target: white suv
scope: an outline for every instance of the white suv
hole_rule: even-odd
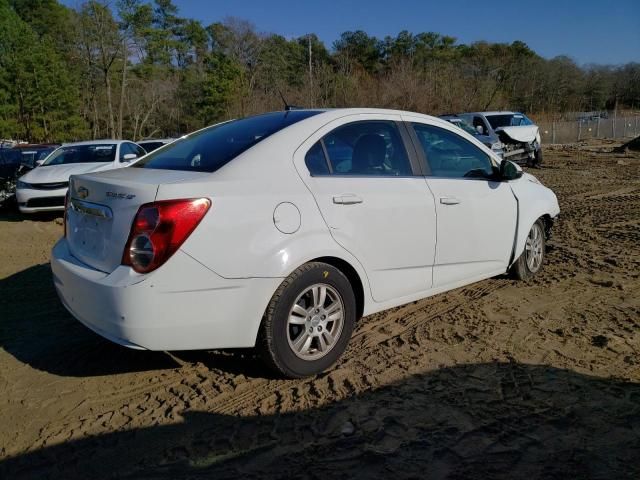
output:
[[[555,194],[511,162],[503,162],[474,137],[443,120],[415,113],[369,109],[279,111],[216,125],[188,135],[136,162],[131,168],[72,177],[65,223],[66,233],[51,252],[54,281],[62,302],[77,319],[104,337],[131,348],[155,350],[206,349],[259,346],[267,363],[285,376],[299,377],[318,373],[333,364],[345,349],[356,321],[363,316],[510,271],[522,279],[541,269],[546,239],[559,209]]]

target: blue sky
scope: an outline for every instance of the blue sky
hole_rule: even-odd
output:
[[[580,63],[618,64],[633,61],[640,62],[640,0],[514,0],[510,1],[464,0],[325,0],[321,1],[285,0],[238,0],[230,1],[174,0],[182,16],[201,20],[205,25],[232,16],[250,20],[260,31],[280,34],[289,37],[314,32],[330,47],[343,31],[360,29],[379,37],[396,34],[404,29],[414,32],[432,31],[456,37],[462,43],[484,40],[499,42],[523,41],[542,56],[550,58],[564,53]],[[78,0],[64,2],[76,6]]]

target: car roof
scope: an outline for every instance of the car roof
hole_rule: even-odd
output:
[[[485,112],[466,112],[460,115],[481,115],[486,116],[505,115],[518,115],[516,114],[523,115],[519,112],[507,111],[489,111]]]
[[[316,121],[325,122],[344,117],[368,114],[393,115],[417,117],[421,117],[432,122],[449,125],[449,122],[444,119],[422,113],[409,111],[378,108],[331,108],[327,109],[297,109],[294,111],[308,111],[317,112],[317,115],[312,115],[286,128],[288,129],[299,124],[308,124]],[[285,110],[280,113],[286,113]],[[271,113],[279,113],[277,112],[268,112]]]
[[[173,141],[177,138],[161,138],[157,139],[148,139],[140,140],[135,143],[137,143],[141,145],[145,143],[151,143],[151,142],[155,143],[159,142],[168,143]]]
[[[17,150],[28,149],[39,149],[56,148],[60,146],[60,144],[50,143],[52,144],[18,144],[11,148]]]

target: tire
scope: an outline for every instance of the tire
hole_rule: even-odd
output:
[[[270,368],[281,376],[292,378],[300,378],[317,374],[325,370],[335,363],[345,350],[350,339],[356,320],[356,304],[354,292],[348,279],[340,270],[328,264],[319,262],[311,262],[300,267],[287,277],[275,292],[268,306],[263,319],[259,336],[259,345],[261,356]]]
[[[542,219],[538,219],[532,226],[529,232],[528,232],[524,250],[520,256],[516,261],[511,268],[511,273],[514,278],[520,280],[526,280],[532,277],[540,271],[544,263],[546,249],[545,228],[544,223]]]
[[[542,149],[541,147],[536,150],[534,154],[534,158],[531,166],[535,168],[540,168],[542,164],[543,160],[543,154]]]

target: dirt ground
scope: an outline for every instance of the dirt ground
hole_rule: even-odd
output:
[[[546,150],[544,168],[532,172],[557,192],[562,210],[542,273],[526,284],[503,277],[492,279],[362,319],[345,356],[333,370],[312,379],[287,381],[271,378],[251,353],[197,352],[170,353],[130,351],[103,340],[72,319],[55,298],[48,261],[50,248],[62,232],[61,220],[53,216],[26,219],[13,213],[0,213],[0,478],[203,478],[429,478],[438,479],[551,478],[640,479],[640,154],[606,154],[607,144]]]

